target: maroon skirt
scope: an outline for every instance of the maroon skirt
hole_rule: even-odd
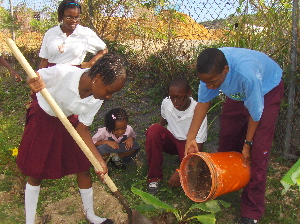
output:
[[[17,159],[17,164],[23,174],[40,179],[59,179],[66,175],[78,173],[86,171],[90,168],[91,164],[67,130],[58,118],[47,114],[39,105],[37,100],[34,100],[29,108],[27,112],[25,128],[19,148]],[[73,115],[68,117],[71,123],[75,126],[78,124],[77,116]]]

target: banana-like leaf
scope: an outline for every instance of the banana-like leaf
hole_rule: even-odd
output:
[[[231,203],[226,202],[223,200],[218,200],[224,208],[229,208],[231,205]]]
[[[212,213],[216,213],[222,210],[221,209],[221,208],[218,201],[216,200],[210,200],[212,201],[208,201],[207,200],[206,205],[209,209],[210,212]]]
[[[196,219],[202,223],[203,224],[215,224],[216,220],[215,215],[213,214],[206,214],[208,215],[204,215],[194,216],[190,218],[189,217],[189,221],[191,219]]]
[[[199,203],[197,204],[193,204],[189,209],[189,210],[200,209],[206,212],[210,212],[210,210],[206,205],[205,203]]]
[[[148,204],[152,205],[157,209],[163,209],[167,211],[168,212],[178,213],[179,211],[173,207],[173,206],[166,203],[160,200],[154,196],[148,193],[142,191],[134,187],[131,187],[131,191],[136,194],[140,196],[145,203]]]

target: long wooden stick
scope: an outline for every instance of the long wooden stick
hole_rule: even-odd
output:
[[[52,97],[49,92],[46,88],[45,88],[40,91],[42,95],[50,106],[51,108],[73,138],[79,146],[83,152],[92,164],[96,170],[103,171],[103,169],[99,162],[92,153],[86,144],[70,122]],[[32,68],[28,62],[18,48],[13,40],[9,38],[8,37],[6,41],[14,55],[22,66],[25,71],[26,71],[27,75],[31,78],[37,77],[36,73]],[[105,174],[104,179],[105,182],[112,192],[116,192],[118,189],[111,179],[108,175],[109,174]]]

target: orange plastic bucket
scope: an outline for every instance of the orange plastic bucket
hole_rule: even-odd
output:
[[[237,152],[225,152],[211,153],[200,152],[187,155],[181,162],[180,169],[181,185],[186,195],[192,200],[196,202],[203,202],[214,199],[221,195],[241,189],[247,185],[250,179],[250,169],[249,165],[245,166],[244,167],[242,154]]]

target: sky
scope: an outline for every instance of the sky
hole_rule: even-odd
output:
[[[170,2],[174,4],[174,8],[179,11],[186,14],[190,15],[193,19],[199,22],[217,19],[224,18],[228,17],[231,14],[235,13],[236,9],[238,6],[238,0],[170,0]],[[11,1],[13,2],[13,6],[25,2],[27,6],[32,8],[38,10],[47,4],[52,7],[56,7],[56,0],[46,0],[48,1],[40,0],[2,0],[2,6],[8,9]]]

